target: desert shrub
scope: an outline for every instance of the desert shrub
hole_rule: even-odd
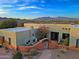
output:
[[[65,39],[64,41],[64,45],[68,46],[69,44],[69,43],[68,39]]]
[[[63,40],[59,40],[61,41],[57,44],[63,44]]]
[[[22,55],[21,52],[16,52],[14,56],[13,54],[13,59],[22,59]]]
[[[60,40],[59,44],[65,45],[68,46],[69,44],[69,40],[67,39],[63,39],[65,40]]]

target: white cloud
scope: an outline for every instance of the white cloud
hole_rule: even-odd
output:
[[[35,6],[25,6],[18,8],[18,10],[22,10],[29,9],[42,9],[42,8]]]
[[[0,12],[0,14],[7,14],[7,12]]]
[[[0,8],[0,14],[7,14],[8,12],[8,10],[3,10],[5,9]]]
[[[37,2],[42,3],[46,3],[45,0],[23,0],[27,5],[31,3]]]
[[[13,7],[13,5],[2,5],[2,7]]]
[[[38,2],[40,0],[22,0],[25,2]]]

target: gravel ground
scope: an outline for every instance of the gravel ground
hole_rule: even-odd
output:
[[[69,50],[65,53],[60,52],[60,49],[54,49],[56,50],[52,50],[52,52],[51,59],[79,59],[79,52],[71,51]]]
[[[79,52],[77,52],[69,50],[65,53],[60,52],[60,49],[46,49],[41,51],[40,50],[41,54],[33,58],[34,59],[79,59]],[[12,53],[11,52],[7,53],[6,53],[4,49],[0,49],[0,59],[12,59]],[[23,57],[23,59],[29,59],[27,57]]]

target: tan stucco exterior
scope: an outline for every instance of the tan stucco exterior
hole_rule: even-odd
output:
[[[6,40],[8,44],[9,40],[10,37],[11,39],[11,45],[16,46],[16,33],[8,31],[2,30],[0,30],[0,36],[4,36],[5,40]]]
[[[30,29],[31,30],[27,30],[19,31],[15,32],[3,29],[3,31],[1,28],[0,32],[0,36],[4,37],[4,38],[8,45],[9,43],[9,37],[11,40],[11,45],[15,47],[18,46],[26,45],[26,41],[27,43],[30,39],[30,43],[32,39],[32,30]],[[20,30],[20,29],[19,28],[19,30]]]
[[[70,35],[70,44],[71,46],[75,46],[76,44],[77,39],[79,39],[79,28],[71,28]]]
[[[27,27],[32,27],[37,28],[41,26],[47,26],[49,29],[49,34],[48,38],[50,39],[50,32],[59,32],[59,40],[63,39],[62,38],[62,34],[64,33],[66,33],[70,34],[70,38],[69,42],[70,40],[69,45],[72,46],[76,46],[76,39],[79,39],[79,28],[75,28],[74,25],[70,24],[47,24],[35,23],[25,23],[24,26]]]
[[[26,28],[35,28],[35,29],[41,26],[47,26],[49,30],[49,33],[48,38],[51,39],[50,36],[51,36],[51,32],[59,32],[59,42],[62,38],[62,34],[64,33],[66,33],[70,34],[69,40],[70,38],[69,42],[69,46],[76,46],[76,40],[79,39],[79,28],[72,27],[75,25],[67,24],[44,24],[30,23],[25,23],[24,26]],[[17,33],[3,30],[0,30],[0,36],[5,36],[5,37],[7,41],[10,36],[12,44],[12,45],[17,46],[18,41],[19,43],[19,44],[23,42],[24,43],[25,43],[27,42],[24,42],[29,39],[31,40],[32,35],[32,31],[28,30],[28,31],[17,32]],[[23,39],[22,40],[22,41],[19,40]],[[26,33],[25,34],[25,32],[26,32]],[[26,40],[25,40],[25,39],[26,39]],[[24,41],[23,41],[23,40],[24,40]]]
[[[51,26],[55,27],[68,28],[72,27],[71,26],[71,24],[47,24],[43,23],[45,24],[37,23],[24,23],[24,27],[32,27],[37,28],[44,25],[44,26],[53,27]]]

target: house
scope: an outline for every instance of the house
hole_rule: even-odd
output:
[[[37,42],[37,38],[35,37],[35,33],[38,27],[39,29],[40,26],[44,26],[48,27],[48,31],[49,29],[48,34],[47,36],[48,40],[46,40],[45,43],[41,42],[43,43],[38,45],[40,46],[36,45],[39,47],[39,46],[42,47],[42,45],[46,45],[43,47],[47,48],[48,47],[52,47],[53,49],[53,44],[49,42],[51,41],[55,41],[59,43],[62,39],[63,40],[68,39],[68,46],[70,47],[79,48],[79,25],[74,24],[76,25],[72,24],[45,24],[47,23],[43,24],[39,23],[40,24],[34,23],[26,23],[25,22],[24,27],[9,28],[7,29],[0,29],[0,40],[2,40],[2,45],[5,41],[8,42],[9,45],[13,45],[15,47],[19,46],[23,46],[32,45]],[[48,42],[50,43],[47,43]]]
[[[30,28],[20,27],[15,27],[17,28],[12,28],[4,29],[0,29],[0,39],[1,37],[0,41],[1,39],[3,43],[1,44],[5,43],[5,41],[10,45],[15,46],[13,47],[20,46],[25,46],[31,44],[32,44],[37,41],[36,40],[34,37],[34,29]]]
[[[50,40],[54,40],[58,42],[60,42],[60,40],[63,40],[68,39],[69,42],[68,43],[69,47],[74,47],[79,48],[79,25],[73,24],[52,24],[42,23],[44,24],[38,23],[40,24],[34,23],[26,23],[25,22],[24,27],[32,28],[31,27],[35,28],[39,28],[41,26],[47,26],[49,30],[48,37]]]

